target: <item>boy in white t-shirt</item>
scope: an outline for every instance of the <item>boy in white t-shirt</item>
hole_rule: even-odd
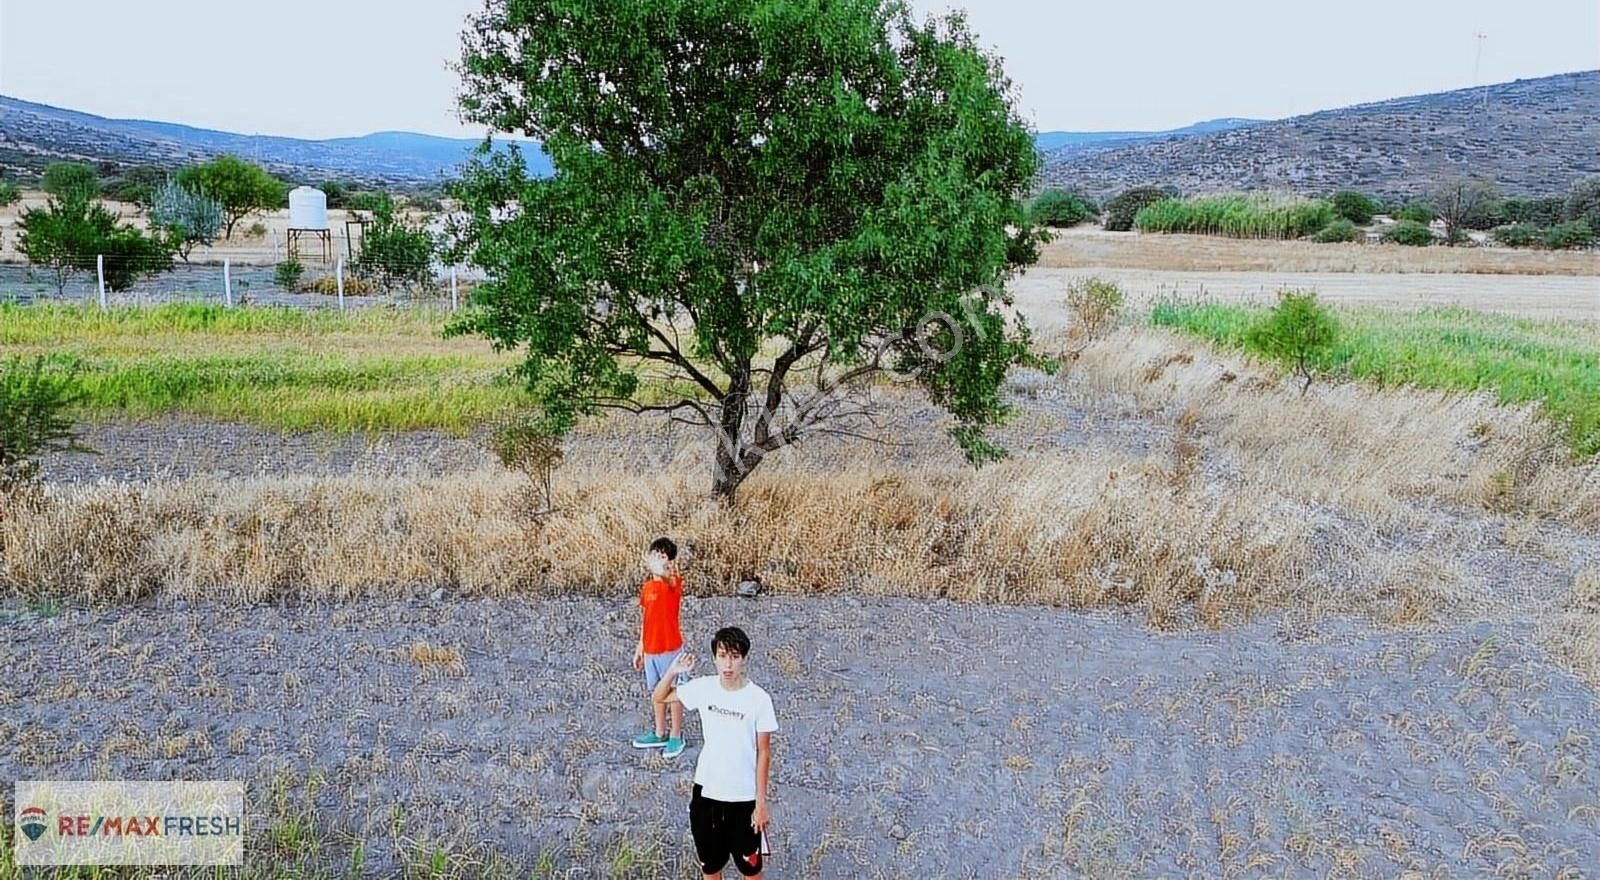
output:
[[[657,704],[680,703],[688,710],[699,710],[704,743],[697,761],[690,809],[691,829],[704,876],[718,879],[730,857],[742,876],[760,879],[763,867],[761,836],[769,820],[767,793],[771,754],[771,734],[779,729],[769,693],[746,678],[745,668],[750,648],[749,637],[738,627],[724,627],[712,639],[712,652],[718,675],[697,677],[678,686],[678,674],[690,672],[697,658],[686,652],[679,655],[657,685],[652,698]]]

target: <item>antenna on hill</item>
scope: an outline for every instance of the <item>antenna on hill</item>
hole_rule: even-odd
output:
[[[1479,31],[1476,35],[1476,47],[1474,71],[1474,86],[1482,86],[1482,109],[1486,113],[1489,87],[1481,83],[1480,74],[1484,43],[1489,36],[1485,33]]]

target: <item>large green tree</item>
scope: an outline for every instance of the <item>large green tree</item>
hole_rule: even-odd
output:
[[[241,219],[257,211],[279,206],[285,198],[286,186],[259,166],[230,155],[222,155],[206,163],[181,169],[176,180],[184,189],[201,194],[221,204],[224,212],[224,237],[230,239],[236,223]]]
[[[1039,162],[1000,61],[981,50],[960,16],[917,22],[903,3],[865,0],[489,0],[464,37],[462,110],[469,120],[541,140],[554,165],[553,177],[533,178],[516,152],[482,152],[455,190],[469,218],[462,241],[468,258],[489,274],[457,330],[484,334],[501,347],[526,349],[520,373],[554,431],[603,407],[662,412],[707,428],[714,440],[712,491],[728,500],[765,455],[815,433],[872,436],[875,412],[862,386],[884,370],[914,380],[955,419],[951,435],[975,464],[1004,454],[983,433],[1007,414],[998,392],[1008,365],[1029,361],[1026,326],[1011,313],[1004,282],[1038,253],[1022,198]],[[641,395],[641,371],[654,368],[683,378],[695,391],[667,401]]]

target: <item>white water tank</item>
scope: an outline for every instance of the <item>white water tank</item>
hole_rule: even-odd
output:
[[[306,186],[299,186],[289,192],[289,229],[323,230],[329,229],[328,225],[325,193],[318,189]]]

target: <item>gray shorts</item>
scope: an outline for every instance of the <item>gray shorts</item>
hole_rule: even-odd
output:
[[[644,659],[644,671],[647,688],[652,693],[661,679],[681,652],[681,650],[655,654],[645,654]],[[675,686],[680,686],[689,680],[689,675],[680,672]]]

